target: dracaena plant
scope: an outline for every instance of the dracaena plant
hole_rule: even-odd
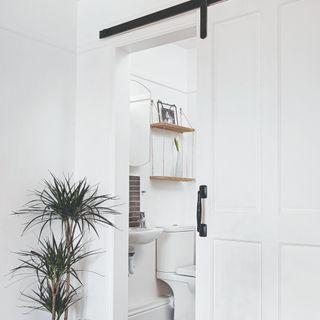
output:
[[[28,220],[24,228],[24,232],[34,227],[39,226],[39,249],[35,250],[18,252],[19,258],[21,264],[13,270],[13,275],[18,275],[26,271],[34,275],[37,281],[37,288],[32,290],[30,294],[23,293],[24,298],[28,299],[33,304],[26,306],[34,310],[44,310],[50,312],[53,320],[58,320],[63,316],[64,320],[68,320],[69,308],[78,301],[78,290],[82,285],[76,266],[82,260],[98,252],[96,251],[85,251],[85,245],[82,240],[86,232],[92,230],[99,236],[97,226],[102,225],[115,227],[106,215],[119,213],[111,206],[105,206],[106,202],[116,200],[111,195],[98,195],[98,187],[91,187],[85,178],[75,183],[69,175],[61,180],[51,173],[51,180],[45,180],[43,190],[33,192],[33,199],[27,203],[25,207],[14,213],[18,215],[26,215]],[[45,228],[49,228],[53,235],[51,239],[42,240]],[[52,228],[54,222],[60,222],[59,241],[54,234],[58,231]],[[73,282],[78,282],[78,286],[74,286]]]
[[[70,250],[64,241],[57,242],[53,234],[52,239],[39,240],[39,248],[28,251],[21,251],[17,253],[19,257],[20,265],[13,269],[13,275],[25,277],[36,276],[37,289],[33,289],[31,293],[22,293],[23,297],[28,299],[31,303],[28,307],[34,310],[42,310],[50,312],[53,319],[59,320],[69,307],[78,300],[77,292],[79,287],[71,286],[70,290],[67,290],[67,281],[68,271],[81,285],[81,281],[76,268],[77,263],[91,255],[96,254],[96,251],[85,251],[84,245],[80,236],[78,240]]]

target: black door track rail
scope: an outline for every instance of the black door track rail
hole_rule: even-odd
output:
[[[166,19],[171,18],[175,16],[183,14],[193,10],[200,9],[201,15],[200,31],[200,35],[202,39],[206,38],[207,34],[207,22],[208,6],[221,2],[226,0],[192,0],[185,2],[147,15],[124,23],[105,29],[100,31],[100,39],[107,38],[113,36],[132,30]]]

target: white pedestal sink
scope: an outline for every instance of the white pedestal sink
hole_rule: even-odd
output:
[[[163,229],[159,228],[129,228],[129,244],[132,245],[141,244],[139,245],[147,244],[155,240],[160,236],[163,231]]]

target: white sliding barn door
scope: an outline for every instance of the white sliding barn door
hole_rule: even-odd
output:
[[[320,0],[229,0],[210,8],[210,28],[207,40],[198,42],[199,56],[198,147],[198,184],[208,184],[208,206],[207,211],[208,237],[197,240],[197,320],[320,320]]]

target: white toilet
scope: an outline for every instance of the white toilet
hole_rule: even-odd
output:
[[[157,242],[157,278],[167,283],[172,289],[174,297],[174,320],[195,320],[195,273],[195,227],[191,226],[178,226],[174,225],[169,227],[160,227],[164,230]]]

